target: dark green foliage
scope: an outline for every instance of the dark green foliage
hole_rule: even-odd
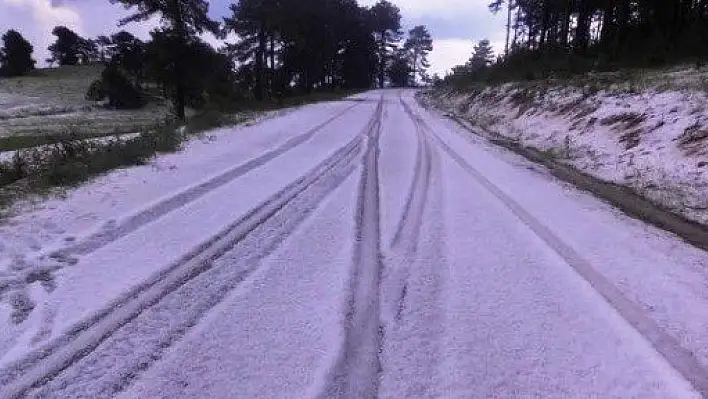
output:
[[[413,84],[411,63],[408,52],[400,51],[393,56],[387,73],[392,86],[395,87],[406,87]]]
[[[185,108],[187,100],[187,91],[188,69],[185,65],[184,54],[189,42],[195,38],[197,33],[208,32],[218,34],[220,29],[218,23],[210,19],[208,15],[209,5],[207,1],[202,0],[109,0],[113,3],[121,3],[125,8],[135,10],[135,13],[121,20],[121,24],[144,21],[154,15],[159,14],[163,22],[167,25],[167,29],[172,37],[169,47],[162,51],[169,57],[173,66],[172,70],[174,75],[175,88],[173,96],[177,117],[181,120],[185,120]]]
[[[557,0],[549,1],[527,0],[494,0],[489,7],[494,12],[507,11],[508,18],[507,41],[507,50],[499,62],[486,73],[476,75],[479,79],[495,81],[554,78],[592,71],[608,71],[623,68],[650,67],[688,61],[699,61],[708,57],[708,0]]]
[[[384,78],[387,64],[390,61],[397,43],[401,40],[402,35],[401,26],[401,18],[400,9],[386,0],[380,0],[370,9],[370,23],[376,39],[378,50],[378,59],[379,87],[383,88],[385,83]]]
[[[485,39],[479,41],[477,45],[475,45],[473,50],[473,54],[469,62],[469,66],[471,70],[477,70],[485,68],[493,62],[494,58],[494,54],[489,40]]]
[[[58,26],[53,29],[52,34],[57,37],[56,41],[47,48],[52,55],[47,61],[51,63],[56,63],[59,65],[68,65],[87,64],[98,60],[98,50],[97,46],[93,41],[87,40],[81,37],[73,31],[64,26]]]
[[[238,93],[238,89],[231,59],[225,54],[216,51],[208,44],[195,37],[191,39],[181,51],[181,59],[185,69],[190,71],[188,78],[184,80],[183,85],[185,104],[197,109],[203,108],[208,101],[224,101],[236,99]],[[175,98],[177,90],[175,67],[173,60],[173,54],[182,46],[170,30],[160,30],[151,32],[152,40],[146,44],[146,76],[160,85],[167,96]]]
[[[110,65],[102,71],[101,82],[102,88],[109,101],[109,106],[118,109],[137,109],[143,107],[145,104],[142,94],[133,84],[122,70],[117,65]]]
[[[90,101],[103,101],[107,95],[102,80],[99,79],[92,82],[87,91],[85,98]]]
[[[225,19],[225,29],[239,36],[239,41],[227,49],[241,65],[237,72],[240,89],[253,93],[255,99],[260,100],[270,97],[277,98],[324,89],[349,88],[371,88],[378,74],[379,83],[383,85],[386,70],[391,61],[395,45],[400,39],[400,11],[390,3],[383,1],[370,8],[360,7],[355,0],[243,0],[231,5],[231,16]]]
[[[131,78],[137,87],[141,86],[146,60],[146,53],[145,44],[140,40],[130,33],[125,31],[121,31],[112,35],[109,40],[109,45],[107,53],[110,57],[110,64],[119,65]]]
[[[32,59],[33,47],[20,33],[14,30],[8,30],[2,37],[3,45],[0,49],[0,75],[11,77],[14,76],[21,76],[34,69],[36,61]]]
[[[426,71],[430,66],[427,57],[428,53],[433,50],[433,41],[431,36],[426,27],[420,24],[409,31],[409,36],[404,45],[404,49],[410,54],[410,67],[412,74],[412,84],[415,85],[418,77],[423,81],[427,80]]]

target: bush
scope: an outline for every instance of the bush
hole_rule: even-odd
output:
[[[102,101],[107,97],[105,89],[101,80],[94,80],[89,87],[85,96],[86,99],[90,101]]]
[[[117,66],[111,65],[104,69],[101,80],[103,88],[109,100],[109,106],[118,109],[136,109],[141,108],[146,104],[142,94],[133,84],[123,72]]]

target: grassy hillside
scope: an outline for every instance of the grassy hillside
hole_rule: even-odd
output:
[[[47,137],[65,136],[69,134],[90,137],[102,136],[138,132],[157,123],[165,118],[168,108],[167,103],[163,101],[154,101],[142,110],[121,111],[109,110],[93,102],[85,100],[84,96],[90,84],[100,76],[102,66],[70,66],[36,70],[28,76],[0,79],[0,150],[10,150],[43,143]]]

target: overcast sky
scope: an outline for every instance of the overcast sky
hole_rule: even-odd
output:
[[[488,0],[394,0],[393,2],[401,9],[406,30],[418,24],[426,25],[434,37],[434,51],[430,54],[431,71],[443,74],[453,66],[463,63],[469,58],[475,41],[485,38],[490,39],[496,50],[502,50],[504,37],[504,15],[493,16],[487,9]],[[57,25],[65,25],[76,31],[82,36],[91,37],[116,31],[117,21],[127,13],[121,6],[110,4],[108,0],[0,0],[0,33],[12,28],[19,31],[35,46],[35,58],[40,61],[48,57],[47,48],[55,38],[51,35],[52,28]],[[210,11],[214,18],[220,19],[228,12],[228,5],[233,0],[212,0]],[[157,22],[152,21],[146,23],[129,25],[125,28],[144,39]],[[361,5],[373,5],[377,0],[358,0]],[[204,38],[213,43],[214,39]]]

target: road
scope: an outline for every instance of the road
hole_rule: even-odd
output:
[[[82,321],[44,346],[0,370],[0,397],[245,398],[612,398],[687,398],[708,395],[707,353],[704,326],[688,310],[706,295],[678,286],[675,252],[684,245],[553,179],[540,168],[494,148],[419,106],[410,91],[386,90],[343,101],[339,113],[323,116],[312,128],[294,132],[281,144],[182,194],[167,199],[132,218],[108,235],[96,235],[74,245],[72,254],[122,253],[130,264],[142,261],[128,249],[146,238],[148,229],[188,205],[194,208],[180,216],[182,225],[162,226],[162,236],[176,238],[182,229],[194,229],[210,217],[228,220],[228,227],[157,275],[115,296],[110,308]],[[250,206],[245,197],[259,199]]]

